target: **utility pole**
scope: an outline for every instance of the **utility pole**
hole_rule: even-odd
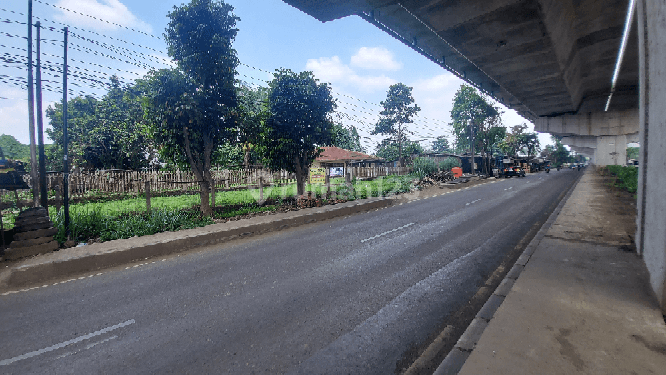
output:
[[[36,29],[37,42],[36,45],[37,49],[36,76],[36,90],[37,120],[37,133],[39,157],[39,175],[40,197],[40,205],[48,210],[48,201],[46,181],[45,154],[44,148],[43,131],[42,95],[41,74],[41,26],[38,20],[35,25]]]
[[[470,161],[471,169],[471,174],[474,175],[474,142],[473,125],[473,121],[471,121],[467,124],[469,124],[470,138],[470,151],[471,157]]]
[[[64,27],[64,47],[63,70],[63,148],[63,188],[64,220],[64,224],[67,238],[69,239],[70,230],[69,226],[70,222],[69,209],[69,194],[68,183],[69,175],[68,152],[68,129],[67,120],[68,116],[67,105],[67,77],[68,73],[67,56],[67,49],[68,27]]]
[[[32,0],[28,0],[28,33],[27,37],[28,43],[27,50],[28,56],[28,81],[27,85],[28,91],[28,118],[29,122],[30,144],[31,166],[31,183],[33,198],[33,206],[38,206],[38,190],[37,186],[38,182],[37,177],[37,163],[35,142],[34,105],[32,54]]]

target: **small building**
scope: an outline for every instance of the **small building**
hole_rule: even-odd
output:
[[[323,168],[328,169],[328,173],[331,177],[344,176],[348,167],[371,167],[384,162],[382,158],[354,151],[347,150],[333,146],[328,146],[326,147],[322,147],[323,150],[319,157],[313,162],[312,167],[315,168]]]

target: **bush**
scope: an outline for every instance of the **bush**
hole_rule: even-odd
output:
[[[448,157],[448,158],[441,162],[440,161],[439,167],[441,170],[448,171],[455,167],[460,167],[461,165],[461,161],[457,158],[452,157]]]
[[[608,171],[612,174],[618,177],[618,181],[614,186],[625,189],[631,193],[635,193],[637,189],[638,175],[638,168],[631,166],[622,166],[612,165],[607,167]]]
[[[429,174],[436,172],[438,168],[437,164],[431,159],[427,158],[417,157],[413,162],[413,174],[418,177],[421,178]]]
[[[176,210],[153,209],[150,214],[142,213],[132,213],[116,217],[103,215],[100,209],[82,211],[74,211],[70,213],[70,238],[75,241],[86,241],[90,239],[97,239],[104,241],[149,235],[167,231],[174,231],[205,226],[213,223],[212,219],[203,216],[198,212],[191,212]],[[54,237],[61,244],[67,240],[64,225],[64,210],[59,210],[53,218],[54,225],[59,231]]]

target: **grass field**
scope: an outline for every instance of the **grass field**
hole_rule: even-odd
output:
[[[72,204],[70,208],[71,238],[77,241],[86,242],[91,239],[103,241],[204,226],[213,223],[213,219],[221,219],[278,209],[283,201],[292,200],[296,194],[296,184],[264,187],[263,199],[272,203],[266,205],[258,204],[260,197],[260,189],[251,189],[217,192],[215,196],[216,206],[213,218],[205,217],[199,212],[200,198],[199,194],[188,194],[176,196],[155,197],[151,198],[151,213],[146,213],[146,201],[144,197],[123,199],[114,201]],[[412,176],[389,176],[369,181],[355,181],[351,188],[344,184],[344,179],[333,179],[331,189],[336,192],[337,199],[351,200],[402,193],[410,190]],[[62,210],[58,213],[54,207],[49,207],[49,213],[53,222],[60,229],[56,239],[61,243],[66,240]],[[321,199],[326,205],[326,185],[307,185],[306,190],[310,192],[312,198]],[[3,210],[3,220],[5,229],[11,229],[19,210]]]

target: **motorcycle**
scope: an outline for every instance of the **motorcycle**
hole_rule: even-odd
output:
[[[545,172],[548,173],[550,172],[550,166],[546,166],[545,168]]]

